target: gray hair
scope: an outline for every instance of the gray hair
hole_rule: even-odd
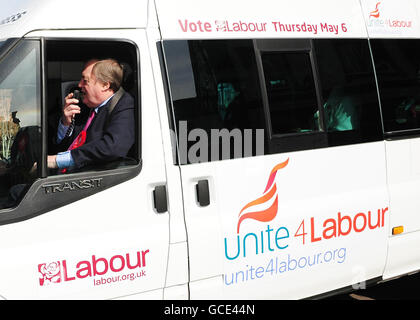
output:
[[[114,92],[118,91],[120,87],[123,80],[123,69],[121,65],[117,61],[113,59],[106,59],[104,60],[100,60],[96,62],[92,70],[92,74],[94,74],[97,80],[101,81],[103,83],[110,83],[110,89],[114,91]]]

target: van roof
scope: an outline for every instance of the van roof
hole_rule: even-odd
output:
[[[416,0],[293,0],[243,0],[239,1],[215,0],[76,0],[68,2],[53,0],[21,0],[17,1],[9,1],[7,11],[3,7],[0,16],[0,39],[23,36],[34,30],[146,28],[148,21],[148,13],[155,13],[153,5],[155,4],[163,39],[272,38],[346,38],[363,38],[367,37],[378,38],[420,38],[420,2]]]
[[[106,0],[74,0],[70,1],[52,0],[21,0],[19,1],[9,1],[7,13],[3,8],[0,14],[0,39],[16,37],[21,37],[32,31],[37,30],[78,29],[109,29],[132,28],[146,28],[148,11],[148,0],[120,0],[116,1]]]
[[[420,37],[420,2],[416,0],[309,0],[243,0],[239,1],[215,0],[208,1],[186,0],[155,0],[163,39],[194,38],[198,39],[207,38],[314,38],[354,38],[377,37]]]

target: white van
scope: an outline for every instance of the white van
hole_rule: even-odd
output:
[[[394,1],[390,0],[299,0],[225,1],[161,0],[73,1],[68,9],[64,1],[40,0],[9,3],[7,15],[2,8],[0,20],[0,296],[6,299],[292,299],[321,297],[419,271],[420,267],[420,81],[420,7],[415,0]],[[91,58],[116,58],[126,69],[123,87],[136,99],[136,142],[130,159],[59,175],[46,167],[65,94],[78,83],[84,62]],[[36,173],[32,170],[34,162],[39,163]]]

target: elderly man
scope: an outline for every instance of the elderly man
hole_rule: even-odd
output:
[[[80,113],[79,101],[73,97],[73,92],[66,97],[57,135],[57,150],[61,151],[57,155],[48,155],[48,168],[60,168],[63,172],[68,168],[74,168],[78,169],[87,165],[107,162],[126,157],[135,140],[135,130],[134,99],[120,87],[123,76],[123,71],[119,63],[111,58],[106,60],[91,60],[85,65],[79,85],[83,94],[83,103],[91,110],[88,119],[80,126],[72,126],[72,120],[74,116]]]

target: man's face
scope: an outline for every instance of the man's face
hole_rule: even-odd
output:
[[[89,63],[85,68],[82,73],[81,81],[80,79],[79,86],[84,94],[83,101],[89,108],[94,108],[98,106],[104,100],[104,94],[106,91],[106,87],[102,82],[98,81],[92,72],[93,66],[94,68],[95,63]]]

